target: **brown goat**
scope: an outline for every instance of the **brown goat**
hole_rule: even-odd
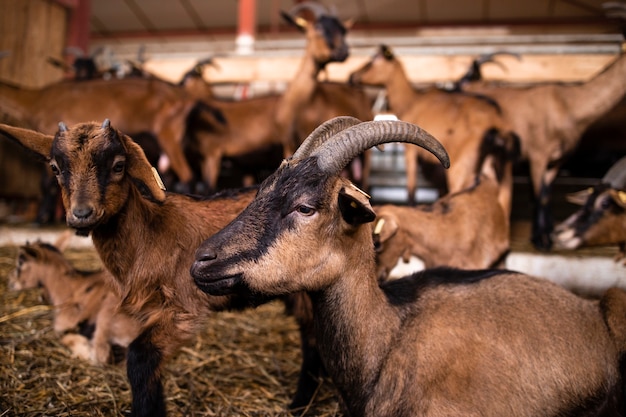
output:
[[[507,416],[618,415],[624,411],[623,382],[620,366],[626,347],[626,293],[615,288],[600,303],[580,298],[551,282],[511,271],[435,269],[378,285],[370,225],[375,218],[367,197],[339,174],[347,163],[366,148],[391,141],[411,142],[429,149],[445,162],[449,161],[442,146],[424,131],[405,122],[366,122],[340,131],[319,145],[300,149],[261,185],[257,197],[234,221],[200,245],[191,272],[199,288],[210,294],[223,296],[251,292],[272,296],[306,290],[312,294],[316,334],[322,359],[352,416]]]
[[[119,299],[108,286],[112,279],[106,270],[85,272],[77,269],[61,254],[64,246],[59,240],[53,245],[37,241],[20,246],[18,252],[16,267],[9,275],[9,287],[13,290],[21,290],[40,286],[44,288],[46,297],[55,308],[54,331],[65,332],[80,328],[81,334],[70,333],[62,337],[62,343],[69,347],[73,355],[98,364],[102,364],[111,362],[111,345],[126,347],[139,335],[139,324],[118,310]]]
[[[372,118],[369,101],[363,90],[336,83],[322,83],[317,80],[318,74],[328,63],[344,61],[348,55],[348,47],[345,42],[346,26],[335,17],[331,16],[321,4],[306,2],[297,5],[287,13],[283,13],[284,18],[305,33],[307,41],[306,48],[299,67],[284,93],[280,95],[272,95],[237,101],[229,101],[206,97],[202,98],[223,113],[227,126],[219,126],[211,132],[207,129],[198,132],[191,147],[202,156],[202,176],[212,190],[216,188],[222,157],[235,157],[275,145],[282,145],[285,158],[292,154],[298,142],[304,139],[315,127],[334,116],[349,115],[367,120]],[[209,85],[201,79],[201,73],[187,73],[184,85],[198,92],[207,91]],[[314,10],[314,18],[311,22],[297,16],[303,10]],[[366,183],[368,166],[363,169]]]
[[[75,329],[81,322],[88,326],[94,324],[98,307],[104,297],[104,271],[90,272],[80,271],[73,267],[67,259],[61,253],[63,243],[57,242],[58,247],[37,240],[36,242],[19,246],[16,261],[16,268],[9,273],[9,288],[15,291],[33,288],[42,287],[44,291],[44,297],[54,308],[54,331],[63,332]],[[82,309],[73,296],[80,292],[84,297],[84,303],[87,307]]]
[[[626,157],[621,159],[612,166],[598,184],[588,189],[567,197],[570,202],[583,206],[554,228],[553,239],[558,248],[572,250],[588,246],[618,245],[619,252],[615,260],[626,264]]]
[[[134,416],[162,416],[166,414],[161,379],[164,364],[201,328],[213,311],[243,308],[269,299],[252,297],[215,297],[206,295],[195,286],[189,275],[189,267],[193,261],[193,249],[235,217],[254,198],[255,188],[216,195],[204,200],[179,194],[165,193],[140,147],[129,138],[110,126],[108,119],[104,124],[86,123],[67,128],[63,123],[55,137],[25,129],[0,124],[0,133],[17,141],[49,162],[61,187],[67,222],[80,235],[91,234],[94,246],[113,280],[109,283],[121,298],[121,311],[139,322],[141,327],[140,335],[128,346],[127,372],[133,396],[132,411]],[[303,369],[303,374],[317,375],[319,370]]]
[[[479,168],[479,148],[486,134],[496,134],[506,138],[513,135],[499,113],[498,108],[486,100],[477,97],[434,89],[419,91],[413,88],[408,79],[402,64],[387,46],[382,45],[372,59],[350,75],[350,81],[354,84],[380,85],[386,88],[390,108],[400,120],[418,124],[438,138],[448,151],[451,159],[451,167],[446,176],[448,192],[457,192],[471,185]],[[421,160],[432,164],[436,162],[430,154],[412,146],[405,146],[406,173],[409,204],[415,204],[415,198],[418,155]],[[503,190],[503,194],[510,194],[511,190]]]
[[[510,227],[509,223],[510,203],[510,196],[499,202],[501,183],[512,183],[512,165],[517,149],[517,144],[489,144],[483,147],[486,153],[480,175],[477,175],[475,184],[461,191],[443,196],[432,204],[413,207],[390,205],[373,206],[377,219],[373,226],[373,238],[376,250],[377,276],[382,281],[386,279],[399,260],[409,262],[411,254],[421,259],[426,268],[445,266],[466,269],[481,269],[493,267],[502,267],[509,250]],[[448,230],[455,230],[455,239],[448,240],[443,238]]]
[[[509,123],[520,138],[522,159],[528,160],[530,168],[530,176],[535,202],[535,213],[533,218],[532,241],[537,249],[548,250],[552,247],[551,233],[553,229],[553,220],[549,205],[552,185],[562,164],[577,146],[582,135],[587,128],[616,105],[626,95],[626,56],[622,54],[601,72],[588,81],[578,84],[561,84],[557,83],[543,84],[525,88],[490,86],[483,83],[471,83],[463,85],[464,90],[481,93],[493,98],[502,109],[503,116]]]
[[[198,101],[176,86],[157,79],[132,78],[132,79],[69,81],[56,83],[44,88],[36,90],[23,89],[0,82],[0,109],[7,112],[37,131],[52,134],[56,131],[58,121],[63,120],[70,125],[87,120],[101,120],[109,116],[124,132],[149,132],[155,135],[162,149],[169,158],[172,169],[182,183],[188,183],[192,178],[192,173],[182,151],[182,141],[186,128],[186,118]]]

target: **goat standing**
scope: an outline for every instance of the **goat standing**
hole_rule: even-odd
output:
[[[69,129],[61,122],[55,137],[30,130],[0,124],[0,133],[17,141],[49,163],[61,187],[67,222],[79,235],[91,235],[95,247],[112,280],[109,284],[121,298],[121,311],[140,323],[140,335],[128,346],[127,373],[132,391],[132,411],[134,416],[165,416],[161,373],[164,365],[204,324],[213,312],[228,309],[239,309],[270,300],[251,296],[217,297],[206,295],[195,286],[189,274],[189,267],[193,261],[193,249],[235,217],[253,199],[256,189],[232,191],[201,200],[190,196],[166,193],[140,147],[106,121],[102,125],[91,123],[78,124]],[[302,373],[320,374],[316,368]]]
[[[551,188],[561,166],[577,146],[582,135],[589,126],[614,107],[626,95],[626,56],[621,54],[601,72],[588,81],[578,84],[548,83],[524,88],[489,86],[479,83],[466,83],[462,88],[468,91],[481,93],[493,98],[502,109],[503,116],[511,125],[520,138],[522,159],[529,160],[530,176],[535,203],[531,241],[538,249],[547,250],[552,246],[553,221],[550,206]]]
[[[372,146],[392,141],[412,142],[433,152],[445,165],[450,162],[444,149],[433,137],[417,127],[403,122],[368,122],[344,129],[326,131],[327,142],[303,146],[262,184],[256,198],[233,222],[204,242],[197,251],[191,274],[201,290],[214,295],[229,295],[250,291],[271,296],[305,290],[311,293],[319,348],[325,365],[352,416],[512,416],[617,415],[624,412],[623,383],[619,363],[626,349],[626,293],[612,289],[600,303],[583,299],[548,281],[502,270],[463,271],[442,268],[379,285],[376,275],[371,229],[367,223],[376,219],[367,197],[339,174],[352,158]]]
[[[480,146],[486,135],[496,134],[505,138],[513,135],[494,104],[483,98],[434,89],[421,92],[413,88],[409,81],[403,66],[388,46],[382,45],[372,59],[350,75],[350,82],[356,84],[381,85],[385,87],[391,110],[402,120],[420,125],[437,137],[450,153],[451,167],[446,176],[447,188],[448,192],[457,192],[471,185],[479,167],[479,152]],[[415,203],[417,167],[418,156],[424,161],[432,164],[436,162],[431,154],[413,146],[405,146],[406,171],[408,198],[410,205]],[[511,189],[503,189],[503,194],[511,194]]]

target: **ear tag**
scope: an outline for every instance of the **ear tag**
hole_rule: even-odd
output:
[[[165,191],[166,189],[166,188],[163,183],[157,170],[153,167],[151,167],[154,178],[158,185],[160,189]]]
[[[618,197],[622,203],[626,203],[626,192],[622,191],[618,191]]]
[[[381,218],[377,223],[374,230],[374,235],[379,235],[381,232],[385,222],[385,218]]]
[[[357,191],[363,195],[368,199],[371,199],[371,196],[352,183],[351,184],[352,188]],[[356,207],[355,205],[354,207]]]

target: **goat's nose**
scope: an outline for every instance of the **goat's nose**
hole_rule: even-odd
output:
[[[73,215],[77,218],[80,219],[84,219],[90,217],[93,213],[93,208],[89,206],[80,206],[82,207],[77,207],[72,210]]]
[[[197,251],[196,256],[196,261],[199,262],[209,262],[214,260],[217,259],[217,254],[215,250],[211,248],[202,248]]]

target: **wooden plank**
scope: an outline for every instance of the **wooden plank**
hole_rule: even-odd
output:
[[[62,79],[62,71],[51,66],[46,60],[49,56],[61,57],[65,45],[66,27],[66,10],[57,3],[46,0],[0,0],[0,50],[9,51],[10,55],[0,60],[0,79],[27,87],[37,88]]]
[[[558,55],[542,55],[523,55],[521,62],[513,57],[505,56],[497,57],[504,67],[488,63],[482,68],[485,79],[518,83],[531,83],[552,81],[575,82],[588,80],[600,71],[616,57],[608,54]],[[208,82],[265,82],[282,83],[290,81],[297,70],[301,57],[218,57],[214,59],[220,68],[207,67],[204,75]],[[417,83],[430,83],[443,82],[457,79],[465,72],[474,56],[464,55],[425,55],[400,57],[412,82]],[[193,66],[195,60],[189,58],[151,59],[146,64],[146,69],[166,79],[177,82],[187,70]],[[343,63],[330,64],[327,69],[328,80],[346,81],[351,73],[370,59],[366,56],[353,56]]]

